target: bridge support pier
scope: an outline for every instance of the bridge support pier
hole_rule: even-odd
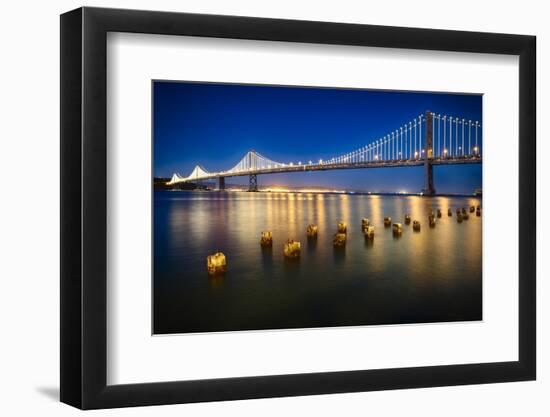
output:
[[[425,185],[423,191],[422,189],[423,195],[435,195],[436,191],[434,186],[433,175],[433,166],[431,162],[427,160],[426,160],[424,164],[424,169]]]
[[[249,187],[248,191],[251,192],[256,192],[258,191],[257,182],[257,174],[251,174],[249,177]]]
[[[433,167],[432,163],[433,157],[433,115],[430,111],[426,111],[425,115],[426,125],[426,145],[424,161],[424,187],[422,191],[423,195],[428,195],[430,196],[435,195],[436,191],[434,186],[433,173]]]
[[[219,177],[218,180],[218,188],[220,191],[224,191],[225,189],[225,177]]]

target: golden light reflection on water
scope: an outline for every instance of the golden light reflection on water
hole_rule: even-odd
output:
[[[351,220],[351,214],[350,199],[349,195],[340,195],[338,200],[339,204],[338,211],[341,213],[338,221],[342,221],[349,225]],[[335,224],[334,229],[335,227],[335,233],[337,228],[337,224]],[[348,225],[348,229],[349,231],[349,227]]]
[[[457,200],[449,197],[426,198],[417,196],[385,197],[377,195],[361,196],[342,194],[286,193],[227,193],[231,196],[210,201],[203,194],[193,201],[193,210],[173,210],[169,211],[171,243],[176,246],[184,246],[183,238],[190,239],[198,248],[203,246],[212,250],[220,246],[212,236],[217,235],[229,240],[231,245],[241,247],[241,254],[257,250],[257,243],[261,231],[268,230],[274,232],[275,251],[288,238],[305,242],[305,229],[309,223],[318,224],[319,238],[329,249],[325,248],[320,252],[329,252],[331,236],[335,233],[339,221],[346,221],[352,248],[356,241],[361,241],[361,250],[365,248],[359,222],[366,216],[375,227],[375,239],[368,256],[370,270],[380,271],[391,268],[397,262],[401,262],[405,273],[419,281],[430,279],[433,264],[442,270],[455,268],[464,259],[480,259],[481,247],[481,217],[470,214],[470,219],[458,225],[455,215],[456,208],[480,205],[480,200],[475,198]],[[383,217],[390,216],[393,222],[403,223],[407,213],[415,220],[421,221],[421,232],[414,233],[411,225],[405,225],[402,237],[397,241],[390,239],[391,231],[383,226]],[[437,219],[436,227],[432,229],[428,224],[428,213],[442,210],[442,217]],[[447,217],[447,208],[452,208],[453,217]],[[464,264],[460,267],[468,269],[468,265]]]
[[[384,216],[382,212],[381,198],[378,196],[369,196],[368,200],[369,200],[370,217],[370,221],[375,225],[375,227],[381,224]],[[365,213],[365,217],[369,218],[369,213]]]
[[[165,285],[167,297],[175,297],[169,309],[174,315],[180,308],[197,309],[206,322],[215,323],[223,328],[229,319],[222,311],[230,311],[236,323],[246,322],[247,317],[264,317],[267,322],[280,318],[287,323],[311,323],[325,326],[323,321],[337,316],[339,323],[357,324],[389,321],[405,317],[426,317],[425,305],[431,305],[428,321],[480,317],[482,230],[482,218],[470,213],[470,218],[459,225],[456,221],[455,209],[481,204],[478,198],[360,195],[313,193],[183,193],[167,193],[166,202],[155,204],[155,279]],[[205,257],[216,250],[222,251],[229,261],[226,275],[210,281],[205,273]],[[393,221],[403,223],[406,212],[423,224],[420,233],[414,233],[411,226],[403,225],[402,237],[395,239],[390,228],[384,228],[383,218],[390,215]],[[302,254],[298,262],[290,264],[283,260],[282,245],[289,237],[302,242]],[[348,224],[348,238],[344,251],[335,251],[331,241],[340,219]],[[376,228],[374,242],[367,246],[361,231],[361,220],[366,216]],[[260,233],[266,230],[273,232],[273,248],[263,249],[259,246]],[[318,225],[318,240],[310,244],[306,237],[306,226],[311,223]],[[434,229],[428,226],[428,213],[439,208],[443,212]],[[190,316],[183,310],[176,316],[180,322]],[[329,315],[320,314],[319,323],[312,312],[327,311]],[[452,217],[447,216],[447,208],[452,208]]]
[[[313,224],[317,221],[314,206],[314,201],[313,194],[309,193],[307,195],[306,212],[307,210],[307,218],[312,219]]]
[[[322,194],[317,194],[315,199],[316,203],[315,207],[316,209],[316,213],[315,222],[321,230],[325,230],[327,226],[326,221],[326,214],[325,207],[326,209],[325,200],[325,196]]]

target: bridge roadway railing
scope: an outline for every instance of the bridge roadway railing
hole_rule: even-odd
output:
[[[343,169],[382,168],[423,166],[425,162],[424,158],[420,159],[398,160],[365,161],[361,162],[333,163],[291,165],[287,165],[283,167],[279,167],[237,171],[212,173],[209,175],[193,179],[188,179],[178,182],[190,182],[198,180],[204,180],[242,176],[264,174],[303,172],[319,171]],[[466,156],[464,157],[431,158],[430,163],[434,165],[454,165],[477,164],[482,163],[482,156]]]

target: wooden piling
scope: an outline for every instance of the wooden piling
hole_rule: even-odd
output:
[[[225,256],[222,252],[218,252],[211,255],[207,256],[207,270],[209,275],[216,275],[225,273],[227,270],[227,261]]]

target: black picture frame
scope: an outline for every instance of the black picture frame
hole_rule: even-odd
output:
[[[320,394],[532,380],[536,378],[536,50],[536,38],[531,36],[286,20],[162,12],[94,8],[84,7],[61,15],[61,196],[61,401],[82,409],[89,409]],[[107,385],[107,310],[106,260],[107,228],[107,172],[106,49],[108,32],[120,32],[276,41],[515,55],[519,56],[519,216],[522,220],[516,223],[519,230],[519,361],[504,362],[282,375],[119,385]]]

